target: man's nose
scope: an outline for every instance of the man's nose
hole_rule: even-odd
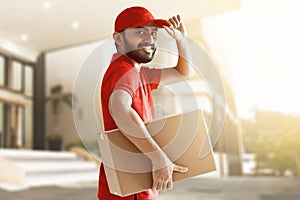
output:
[[[153,44],[155,41],[155,39],[153,35],[149,32],[146,34],[145,33],[144,42],[150,43],[148,44]]]

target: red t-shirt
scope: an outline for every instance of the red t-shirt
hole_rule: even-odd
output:
[[[157,69],[152,69],[142,66],[139,72],[131,61],[123,55],[117,53],[114,54],[110,65],[105,73],[102,81],[101,90],[102,116],[103,115],[104,128],[106,131],[118,128],[111,116],[108,108],[110,96],[114,90],[121,89],[129,93],[132,98],[132,103],[131,107],[137,112],[143,121],[151,121],[155,116],[151,91],[157,88],[159,85],[161,74],[161,70]],[[100,170],[98,194],[98,198],[102,200],[134,200],[134,194],[126,197],[120,197],[110,193],[107,182],[103,165],[101,164]],[[154,200],[157,196],[157,191],[147,190],[136,194],[138,200]]]

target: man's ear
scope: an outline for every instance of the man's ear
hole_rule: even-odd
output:
[[[119,46],[123,44],[123,35],[122,34],[118,32],[114,32],[113,34],[113,38],[114,38],[116,44]]]

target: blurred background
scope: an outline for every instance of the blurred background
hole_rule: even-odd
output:
[[[190,39],[204,49],[213,61],[222,80],[226,99],[224,125],[219,139],[214,148],[217,167],[217,171],[197,178],[199,184],[211,188],[206,190],[190,190],[196,184],[184,184],[196,200],[202,194],[218,194],[221,200],[222,191],[236,190],[232,189],[216,190],[212,188],[222,188],[229,184],[251,183],[251,187],[265,188],[258,183],[269,184],[270,193],[280,191],[271,184],[281,185],[290,196],[286,198],[279,195],[281,199],[298,199],[300,194],[295,191],[300,189],[298,178],[300,174],[300,112],[298,87],[300,83],[298,76],[300,62],[297,54],[300,43],[299,37],[300,31],[298,24],[300,5],[299,0],[197,0],[133,1],[64,0],[29,0],[25,1],[9,0],[0,0],[0,162],[0,197],[18,198],[19,191],[26,191],[30,188],[60,186],[76,188],[94,188],[88,193],[95,198],[98,174],[99,157],[95,151],[91,153],[87,144],[96,145],[84,140],[85,136],[77,134],[72,112],[72,96],[77,74],[89,55],[112,35],[114,21],[117,14],[125,8],[134,5],[146,6],[156,17],[166,19],[176,14],[180,14],[184,20]],[[157,108],[157,115],[162,116],[180,112],[175,96],[166,86],[153,93],[155,102],[162,106]],[[208,120],[212,112],[212,104],[213,98],[205,85],[205,81],[200,75],[195,77],[189,82],[195,93],[200,107],[206,112]],[[161,53],[154,62],[174,63],[174,56]],[[176,199],[171,193],[162,194],[161,199]],[[95,134],[88,139],[98,139]],[[191,97],[182,90],[183,96]],[[66,191],[75,194],[81,199],[75,191]],[[256,196],[249,199],[260,199]],[[263,177],[268,178],[265,183]]]

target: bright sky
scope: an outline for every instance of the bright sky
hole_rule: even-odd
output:
[[[240,10],[230,12],[207,18],[203,20],[203,29],[205,38],[209,45],[214,57],[216,58],[227,77],[231,85],[236,98],[238,113],[241,117],[250,117],[254,108],[266,110],[273,110],[291,114],[300,114],[300,21],[300,0],[240,0]]]

